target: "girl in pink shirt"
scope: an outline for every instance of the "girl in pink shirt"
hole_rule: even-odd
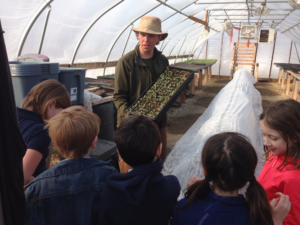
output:
[[[291,203],[291,208],[289,213],[282,224],[287,225],[300,225],[300,103],[294,100],[290,99],[288,100],[282,100],[271,104],[260,116],[260,122],[264,140],[266,160],[265,164],[257,180],[259,181],[264,188],[270,201],[275,197],[277,192],[281,192],[284,194],[289,196]]]

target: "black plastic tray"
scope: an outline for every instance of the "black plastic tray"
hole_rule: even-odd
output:
[[[157,115],[156,117],[150,117],[146,115],[143,115],[151,119],[156,121],[160,121],[165,114],[166,114],[168,110],[180,95],[183,91],[186,86],[193,80],[194,74],[195,71],[187,69],[181,69],[174,66],[167,66],[160,74],[151,84],[141,95],[128,109],[128,113],[131,115],[137,115],[137,113],[130,111],[131,107],[133,107],[138,100],[143,97],[146,93],[156,82],[161,75],[166,69],[167,67],[179,70],[185,71],[189,71],[191,72],[189,76],[187,78],[177,90],[170,98],[169,101],[168,101]]]

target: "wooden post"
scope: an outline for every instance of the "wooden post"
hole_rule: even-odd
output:
[[[208,66],[209,79],[209,81],[212,77],[212,66],[210,66],[209,68]]]
[[[286,87],[285,94],[288,95],[289,95],[289,93],[290,81],[292,76],[289,74],[288,73]]]
[[[290,63],[291,55],[292,51],[292,47],[293,41],[291,41],[290,53],[289,54],[289,59],[288,63]]]
[[[273,60],[275,48],[276,40],[277,36],[277,32],[276,30],[274,43],[273,47],[272,56],[270,68],[269,75],[269,83],[270,81],[271,74],[272,68]]]
[[[257,63],[256,68],[255,79],[257,82],[258,78],[259,64],[258,65]]]
[[[205,21],[204,29],[206,30],[207,28],[208,14],[208,10],[206,10]]]
[[[194,77],[190,84],[190,87],[189,92],[194,95],[195,93],[195,79],[194,81],[195,77],[195,73],[194,76]]]
[[[208,40],[207,38],[206,47],[205,59],[207,59],[207,55],[208,47]]]
[[[300,81],[296,79],[294,90],[292,98],[295,100],[297,100],[297,96],[298,90],[300,86]]]
[[[219,63],[219,77],[218,77],[220,80],[220,71],[222,59],[222,51],[223,41],[224,31],[223,29],[221,44],[220,58]]]
[[[208,81],[208,68],[206,68],[204,69],[205,73],[204,82],[203,82],[205,85]]]
[[[180,96],[180,103],[185,103],[185,99],[184,92],[182,92]]]
[[[281,81],[281,87],[283,90],[285,81],[286,73],[288,72],[284,71],[283,74]]]
[[[203,75],[202,77],[203,73],[203,72],[201,69],[199,72],[198,86],[199,89],[202,88],[202,79]]]
[[[281,68],[279,70],[278,85],[279,84],[281,83],[281,79],[282,73],[283,72]]]
[[[238,41],[239,43],[240,35],[240,31],[239,29],[238,36]],[[240,27],[239,27],[241,30],[241,21],[240,23]]]

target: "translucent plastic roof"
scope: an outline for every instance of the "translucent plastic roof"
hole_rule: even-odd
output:
[[[162,30],[169,33],[168,37],[156,47],[162,51],[167,56],[187,55],[193,54],[204,41],[223,30],[224,21],[231,21],[237,26],[242,23],[246,24],[258,22],[262,24],[262,28],[274,28],[300,45],[299,36],[300,10],[294,10],[286,1],[278,0],[266,1],[266,7],[270,8],[269,16],[254,16],[253,11],[265,1],[225,0],[216,1],[184,0],[120,0],[103,0],[99,1],[89,0],[0,0],[0,17],[5,34],[4,34],[9,60],[13,60],[20,55],[32,53],[40,53],[49,57],[52,62],[58,62],[64,64],[117,61],[120,57],[134,48],[138,42],[134,33],[130,28],[137,27],[143,15],[151,15],[159,17],[162,21]],[[203,25],[188,18],[189,15],[205,21],[206,10],[208,10],[210,32],[207,38],[201,37],[201,31],[205,29]],[[44,38],[41,42],[44,30]]]

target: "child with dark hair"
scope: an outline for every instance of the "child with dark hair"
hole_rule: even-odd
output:
[[[275,102],[269,105],[261,115],[260,120],[261,127],[264,139],[266,161],[260,174],[258,180],[265,190],[270,201],[275,197],[277,192],[282,192],[290,197],[291,205],[291,210],[282,224],[300,225],[300,193],[299,189],[300,183],[300,103],[294,100],[290,99],[288,100],[283,100]]]
[[[156,124],[151,120],[143,116],[133,116],[124,120],[115,132],[114,137],[117,147],[119,155],[126,163],[132,167],[126,174],[113,174],[108,177],[107,184],[104,188],[101,196],[99,220],[99,224],[120,224],[124,225],[129,224],[141,224],[145,225],[150,224],[163,225],[167,224],[169,219],[172,214],[180,192],[180,186],[178,180],[175,176],[164,176],[161,174],[162,166],[162,160],[159,158],[161,153],[162,147],[159,130]]]
[[[238,225],[272,225],[272,212],[271,205],[273,208],[273,219],[275,225],[281,224],[289,210],[290,204],[288,197],[278,192],[280,197],[272,201],[270,206],[267,196],[263,188],[256,180],[254,174],[257,163],[257,155],[251,144],[241,134],[230,132],[213,135],[208,139],[204,146],[202,153],[202,163],[205,179],[197,179],[188,189],[185,195],[185,198],[180,201],[172,219],[171,225],[203,225],[207,224]],[[249,184],[245,196],[239,194],[239,189],[243,188],[249,181]]]

